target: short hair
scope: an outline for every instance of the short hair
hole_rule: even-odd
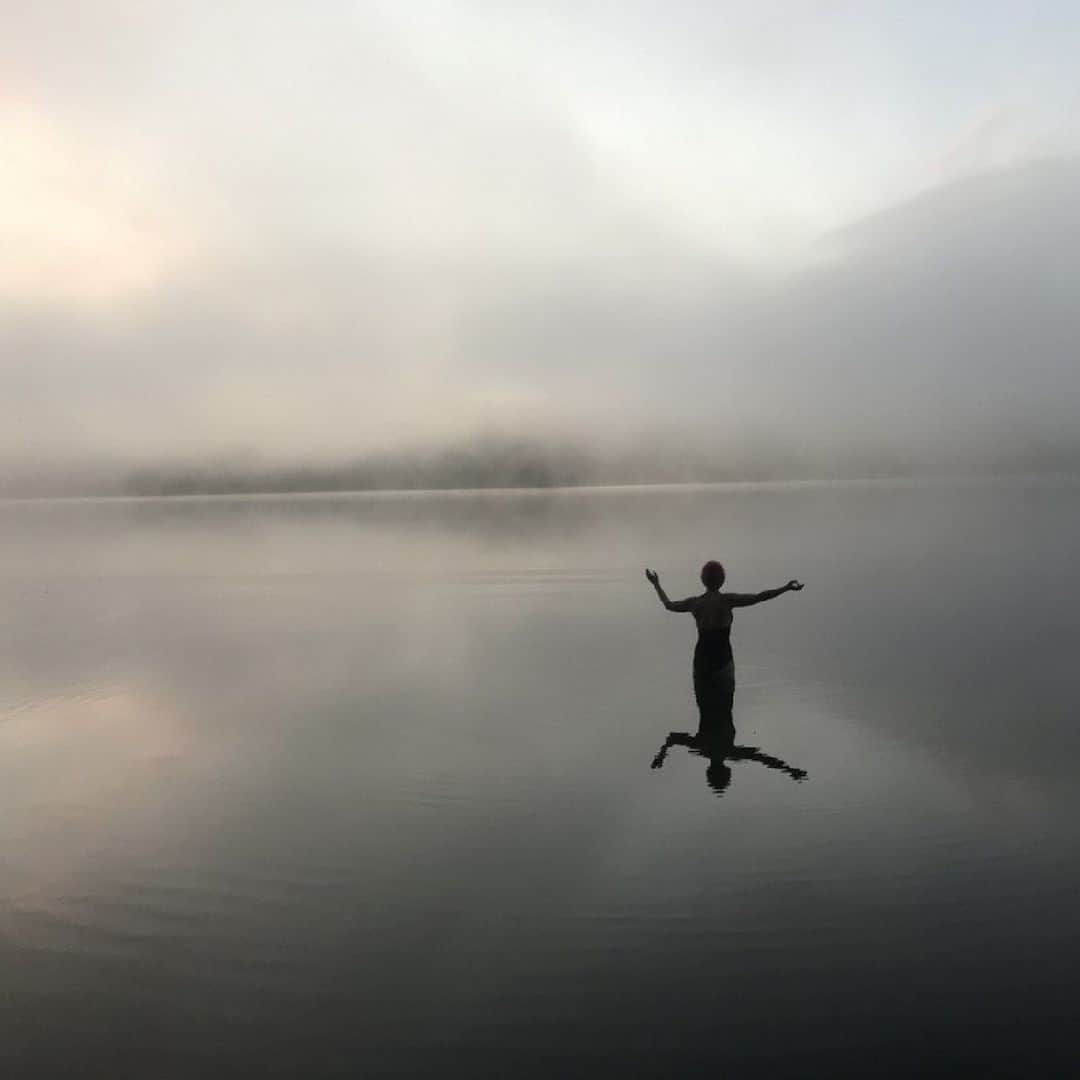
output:
[[[705,563],[701,570],[701,580],[706,589],[711,590],[718,589],[722,587],[726,579],[726,573],[722,564],[714,560],[710,560]]]

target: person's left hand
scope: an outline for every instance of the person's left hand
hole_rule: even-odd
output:
[[[647,568],[645,571],[645,575],[648,581],[655,587],[659,585],[659,575],[654,571]]]
[[[784,587],[790,591],[800,591],[804,588],[803,584],[793,578],[787,583],[788,584]]]

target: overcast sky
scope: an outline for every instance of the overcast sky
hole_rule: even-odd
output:
[[[879,449],[929,461],[1067,441],[1080,403],[1080,64],[1080,4],[1057,2],[810,0],[375,2],[240,0],[0,0],[0,461],[7,467],[202,460],[252,453],[270,461],[335,458],[503,431],[622,444],[659,433],[743,455],[773,444],[837,456]]]

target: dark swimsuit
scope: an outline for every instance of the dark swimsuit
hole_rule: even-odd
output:
[[[701,732],[711,731],[718,734],[733,727],[732,713],[734,690],[734,676],[733,655],[730,640],[730,626],[717,628],[700,629],[694,653],[693,671],[695,696],[700,714]]]

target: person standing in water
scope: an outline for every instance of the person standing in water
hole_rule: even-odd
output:
[[[803,588],[801,583],[793,579],[783,587],[750,594],[720,592],[727,576],[720,562],[710,560],[701,569],[701,580],[706,590],[704,594],[678,601],[671,601],[666,594],[655,571],[646,568],[645,574],[666,610],[693,614],[698,630],[698,640],[694,651],[693,669],[694,691],[700,717],[698,739],[733,740],[735,735],[732,713],[735,687],[734,664],[730,638],[734,609],[754,605]]]

